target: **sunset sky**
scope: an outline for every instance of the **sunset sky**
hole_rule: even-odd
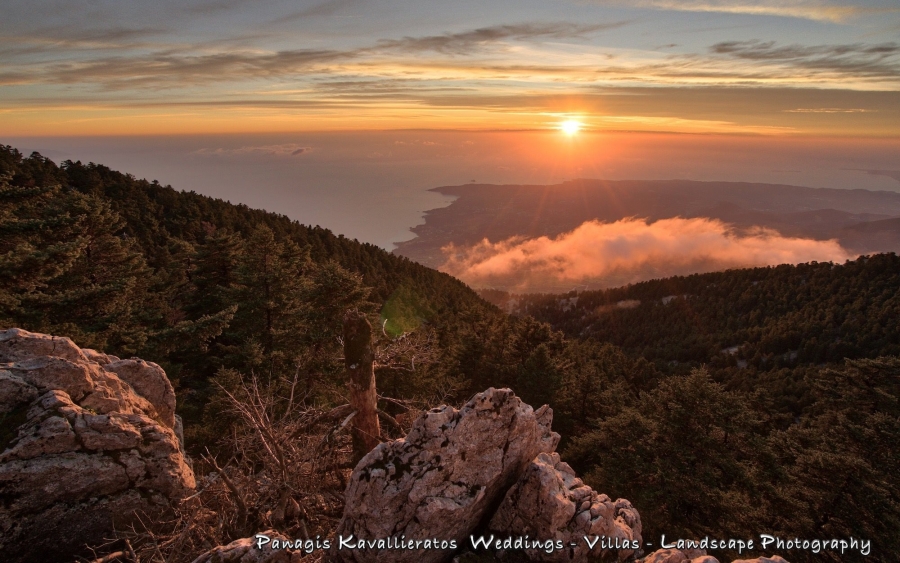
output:
[[[334,0],[316,1],[248,0],[176,1],[38,0],[6,3],[0,25],[0,133],[11,136],[118,135],[408,129],[529,130],[554,129],[566,118],[581,121],[584,131],[610,130],[791,135],[845,135],[879,137],[900,136],[900,4],[895,0],[518,0],[512,1]]]

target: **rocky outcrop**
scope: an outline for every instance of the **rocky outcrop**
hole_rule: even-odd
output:
[[[506,549],[523,552],[530,560],[586,563],[597,558],[626,560],[636,554],[642,541],[640,516],[628,500],[613,500],[585,485],[554,451],[560,436],[551,430],[552,410],[546,405],[534,411],[510,390],[491,388],[476,395],[459,410],[446,406],[433,409],[416,420],[406,438],[378,445],[361,460],[352,473],[345,495],[345,510],[326,560],[349,563],[434,563],[461,560],[485,560],[478,551]],[[232,557],[264,557],[250,537],[206,553],[194,563],[240,560]],[[495,543],[474,545],[469,536],[482,540],[497,538],[499,547]],[[530,539],[528,546],[514,543],[519,539]]]
[[[0,415],[3,419],[0,441],[0,547],[6,561],[70,559],[87,544],[101,543],[114,527],[139,511],[151,514],[167,507],[171,500],[185,496],[196,484],[175,430],[174,391],[160,366],[138,359],[124,360],[89,350],[82,350],[68,339],[13,329],[0,332]]]
[[[383,539],[455,541],[459,547],[465,546],[470,533],[480,524],[485,524],[505,493],[519,478],[525,468],[538,454],[553,452],[560,436],[551,431],[552,410],[545,406],[535,411],[507,389],[490,389],[473,397],[461,410],[445,406],[428,411],[416,421],[406,438],[381,444],[363,458],[353,472],[345,496],[346,508],[336,534],[354,541]],[[336,543],[331,553],[333,560],[349,562],[434,563],[451,560],[454,549],[380,549],[377,544],[370,548],[351,549]]]
[[[640,516],[628,500],[619,499],[614,502],[605,494],[599,494],[581,481],[569,465],[562,461],[557,453],[542,453],[527,466],[518,481],[507,493],[502,503],[490,522],[491,530],[506,536],[561,540],[563,550],[525,549],[528,558],[535,561],[586,562],[590,556],[603,557],[615,552],[621,561],[629,557],[642,545]],[[599,538],[590,545],[584,537]]]
[[[675,548],[657,550],[639,561],[639,563],[719,563],[718,559],[712,556],[705,554],[705,550],[687,550],[683,551]],[[784,559],[776,554],[769,557],[761,557],[753,559],[745,559],[735,560],[731,563],[789,563]]]

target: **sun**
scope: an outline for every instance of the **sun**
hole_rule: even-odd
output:
[[[582,126],[581,122],[574,120],[567,120],[560,123],[560,128],[562,132],[569,136],[572,136],[579,132]]]

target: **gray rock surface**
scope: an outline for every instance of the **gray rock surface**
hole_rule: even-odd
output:
[[[599,494],[582,482],[569,465],[562,461],[557,453],[541,453],[527,466],[518,481],[508,492],[490,522],[490,528],[499,535],[561,540],[566,549],[549,551],[533,549],[524,551],[530,560],[587,562],[589,557],[606,557],[617,551],[617,559],[624,560],[636,552],[630,546],[635,539],[639,547],[642,541],[640,516],[628,500],[620,499],[613,501],[605,494]],[[606,536],[605,542],[595,542],[593,549],[582,539],[586,536],[593,537]],[[610,545],[625,547],[621,549],[609,548]],[[664,563],[681,563],[673,560]]]
[[[0,332],[0,411],[5,421],[0,433],[0,547],[6,561],[69,560],[87,544],[98,544],[108,537],[114,525],[127,522],[138,510],[151,514],[165,508],[171,500],[186,496],[195,486],[194,477],[175,432],[174,392],[160,367],[140,360],[120,360],[90,350],[82,351],[69,339],[11,329]],[[125,372],[134,385],[119,376],[110,366]]]
[[[417,419],[406,438],[381,444],[362,459],[353,472],[345,495],[346,509],[336,532],[346,538],[352,535],[356,539],[404,538],[408,540],[456,540],[459,546],[465,546],[470,533],[490,516],[489,512],[517,480],[526,466],[540,453],[553,452],[560,436],[551,431],[552,410],[545,406],[535,411],[507,389],[490,389],[476,395],[460,410],[446,406],[431,410]],[[452,559],[454,551],[436,549],[385,550],[383,549],[332,549],[332,560],[346,562],[435,563]]]

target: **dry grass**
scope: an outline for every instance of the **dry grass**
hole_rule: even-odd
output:
[[[222,436],[216,456],[209,451],[192,461],[198,483],[196,492],[173,507],[166,517],[139,515],[133,526],[120,532],[110,544],[97,549],[98,553],[119,550],[118,557],[105,561],[126,561],[188,563],[209,549],[271,528],[291,539],[310,539],[331,537],[343,511],[343,492],[350,474],[350,438],[345,430],[348,413],[345,406],[327,410],[309,406],[296,394],[297,379],[265,385],[253,376],[241,378],[231,391],[221,386],[222,413],[234,417],[230,435]],[[318,550],[302,560],[311,562],[320,561],[324,555]]]

